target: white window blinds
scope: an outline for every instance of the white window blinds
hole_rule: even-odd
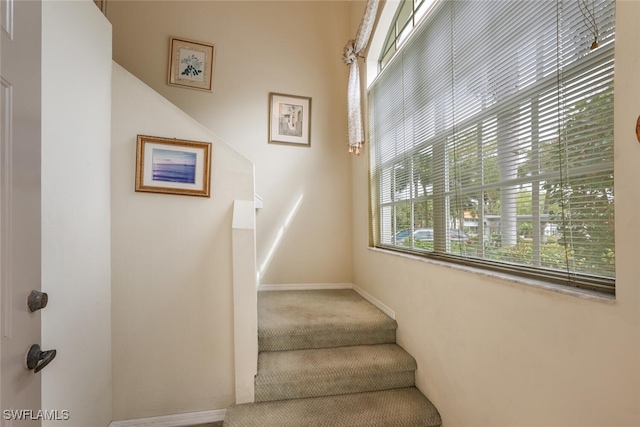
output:
[[[439,0],[380,74],[369,90],[371,161],[371,186],[374,204],[374,233],[377,246],[412,252],[456,262],[481,266],[609,292],[614,292],[613,113],[614,26],[614,0],[539,0],[535,1]]]

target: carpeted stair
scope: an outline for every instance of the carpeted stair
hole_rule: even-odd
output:
[[[314,290],[310,291],[272,291],[260,292],[258,298],[258,326],[259,346],[258,371],[255,381],[255,403],[231,406],[227,410],[224,426],[228,427],[379,426],[441,426],[441,420],[436,408],[414,385],[416,362],[410,355],[395,343],[396,321],[387,316],[352,290]]]

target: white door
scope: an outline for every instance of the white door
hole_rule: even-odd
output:
[[[0,70],[0,302],[0,348],[1,358],[0,381],[0,427],[40,426],[39,414],[41,399],[41,374],[25,369],[25,357],[31,345],[40,343],[40,310],[32,313],[27,309],[27,297],[31,290],[40,290],[41,260],[40,250],[41,232],[40,183],[41,167],[41,0],[0,0],[1,65]]]

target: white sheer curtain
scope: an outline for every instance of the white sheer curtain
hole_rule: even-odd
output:
[[[360,75],[358,61],[358,57],[365,49],[369,41],[371,33],[376,17],[379,0],[368,0],[363,18],[360,24],[355,40],[350,40],[345,47],[342,59],[344,63],[350,67],[349,73],[347,101],[348,107],[348,141],[349,153],[359,154],[362,148],[364,141],[364,134],[361,105],[361,96]]]

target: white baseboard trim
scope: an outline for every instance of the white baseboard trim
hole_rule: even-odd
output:
[[[353,290],[359,294],[370,303],[375,306],[391,318],[395,320],[396,318],[395,311],[377,299],[367,292],[355,285],[353,285]]]
[[[312,290],[335,289],[352,289],[369,302],[381,310],[388,316],[395,320],[396,318],[395,311],[367,292],[355,285],[350,283],[309,283],[305,284],[260,284],[257,291],[277,291],[300,290]]]
[[[304,284],[262,284],[258,286],[258,291],[268,291],[303,290],[313,290],[336,289],[353,289],[353,284],[349,283],[306,283]]]
[[[114,421],[109,424],[109,427],[174,427],[187,426],[215,422],[224,420],[226,413],[226,409],[220,409],[218,410],[213,410],[176,414],[154,417]]]

